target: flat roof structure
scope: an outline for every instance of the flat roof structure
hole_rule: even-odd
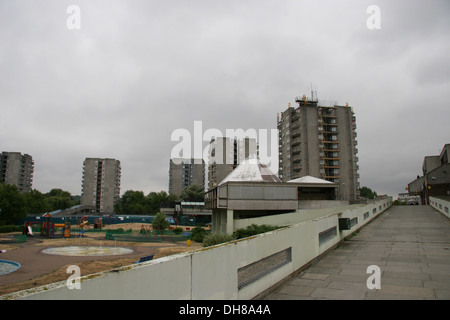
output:
[[[322,179],[314,177],[308,175],[306,176],[301,177],[291,180],[289,180],[288,183],[294,183],[313,184],[333,184],[332,182]]]
[[[330,201],[334,203],[337,197],[339,184],[309,176],[302,177],[288,182],[283,182],[266,167],[256,159],[248,159],[227,176],[218,186],[208,191],[205,195],[205,208],[212,210],[212,223],[215,230],[229,233],[233,231],[233,219],[237,219],[293,212],[303,207],[301,204],[310,200],[315,202]],[[339,205],[338,200],[335,205]]]

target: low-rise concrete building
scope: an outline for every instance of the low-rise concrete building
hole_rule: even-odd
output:
[[[408,184],[408,194],[416,196],[420,196],[422,200],[422,204],[429,204],[429,197],[450,196],[450,164],[449,160],[450,148],[450,144],[445,144],[439,156],[425,156],[422,166],[422,170],[423,176],[419,176]]]
[[[432,197],[446,196],[450,196],[450,164],[446,163],[438,167],[431,171],[427,175],[427,197],[434,196]]]
[[[215,232],[233,233],[234,229],[233,220],[240,219],[294,212],[299,212],[304,209],[319,208],[348,204],[348,201],[337,201],[339,184],[308,176],[282,183],[267,167],[255,159],[249,159],[240,165],[215,188],[208,191],[205,196],[205,207],[212,210],[212,225]]]

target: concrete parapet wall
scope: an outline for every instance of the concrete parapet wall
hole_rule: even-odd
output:
[[[332,208],[332,207],[349,205],[349,201],[339,200],[302,200],[298,201],[298,209],[302,209],[306,210],[311,209],[315,209]]]
[[[345,211],[350,209],[353,210],[363,205],[356,204],[358,205],[354,205],[338,206],[329,208],[317,209],[298,210],[295,212],[282,214],[270,215],[255,218],[241,219],[235,219],[233,222],[233,226],[234,230],[241,228],[245,228],[253,224],[260,225],[267,224],[265,225],[282,226],[292,225],[294,224],[331,215],[340,214]]]
[[[440,212],[450,219],[450,197],[446,197],[449,199],[445,199],[437,197],[430,197],[429,200],[429,202],[432,207]]]
[[[369,204],[323,209],[314,212],[308,212],[309,216],[286,227],[270,232],[186,253],[179,254],[94,275],[82,277],[81,289],[68,289],[65,282],[61,282],[0,297],[0,299],[154,299],[192,299],[196,300],[209,299],[238,299],[245,300],[254,298],[305,266],[390,207],[393,199],[386,197]],[[349,218],[356,222],[349,230],[339,230],[338,218]]]

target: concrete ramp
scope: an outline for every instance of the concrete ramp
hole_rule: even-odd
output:
[[[65,209],[61,210],[57,210],[49,213],[52,217],[62,216],[66,216],[84,214],[90,214],[92,210],[96,210],[94,206],[84,205],[77,205],[70,208]]]

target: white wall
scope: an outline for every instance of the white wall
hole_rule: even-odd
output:
[[[429,201],[431,206],[443,214],[448,218],[450,218],[450,202],[446,200],[440,199],[442,198],[433,197],[429,197]]]
[[[234,230],[241,228],[245,228],[251,224],[262,225],[264,224],[276,226],[285,226],[295,224],[301,222],[324,217],[330,215],[334,215],[342,212],[350,208],[355,209],[361,206],[360,204],[348,206],[350,205],[331,208],[318,209],[300,210],[290,213],[280,214],[253,218],[243,219],[238,219],[234,220]]]
[[[311,213],[312,218],[271,232],[187,253],[179,254],[90,276],[83,277],[80,290],[67,288],[65,281],[0,297],[0,299],[141,299],[224,299],[251,299],[304,266],[362,226],[390,207],[393,198],[383,198],[373,203],[338,208],[335,212],[328,211],[315,216]],[[258,261],[287,248],[291,248],[291,262],[238,290],[238,269]],[[350,230],[338,231],[335,237],[319,246],[319,233],[338,224],[338,217],[358,217],[358,223]],[[364,212],[369,212],[368,218],[364,219]],[[372,213],[375,207],[377,213]]]

